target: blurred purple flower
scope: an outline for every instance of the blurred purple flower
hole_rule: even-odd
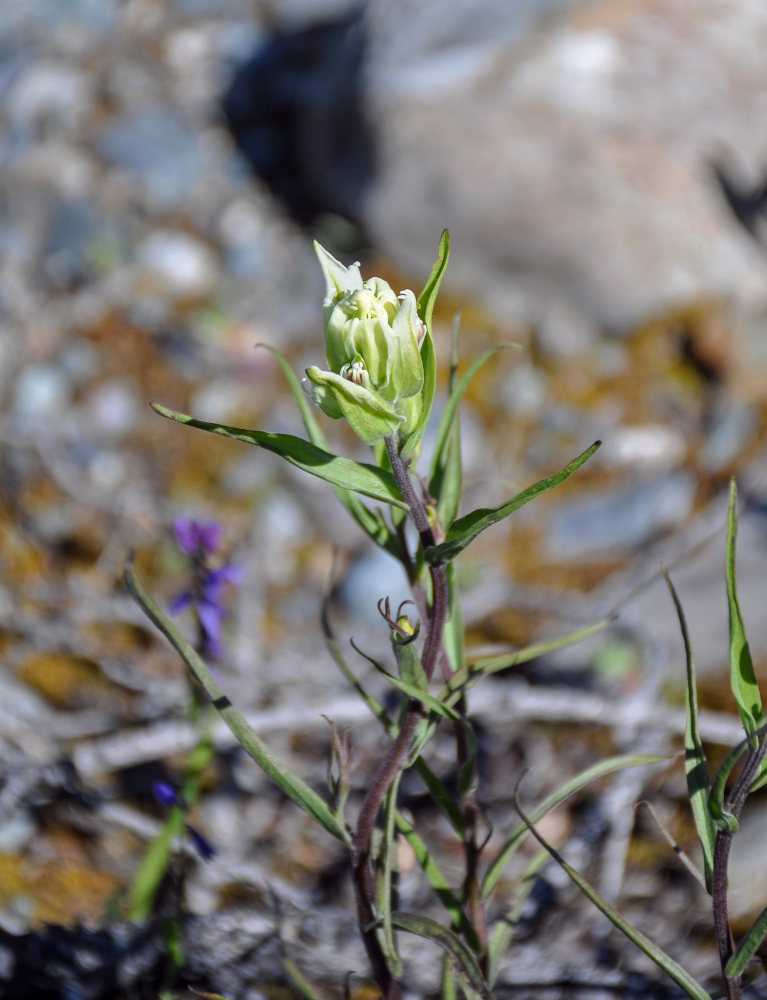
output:
[[[197,852],[203,860],[208,861],[214,858],[217,852],[215,847],[200,834],[195,828],[186,823],[186,830]]]
[[[215,857],[217,852],[215,847],[194,827],[190,823],[185,823],[185,829],[196,851],[203,860],[208,861]],[[161,781],[155,781],[152,787],[155,798],[163,805],[170,807],[174,806],[185,807],[182,799],[169,783]]]
[[[231,563],[215,569],[210,567],[208,558],[216,552],[222,531],[216,522],[198,522],[188,518],[179,517],[174,523],[174,531],[179,548],[193,560],[193,576],[190,587],[176,595],[170,605],[170,612],[175,613],[191,606],[195,610],[200,628],[200,652],[215,657],[222,656],[221,628],[223,620],[226,616],[222,598],[226,585],[236,585],[242,582],[244,571],[241,565]]]
[[[174,522],[173,528],[178,546],[187,555],[198,558],[205,555],[213,554],[218,548],[220,540],[221,530],[220,525],[216,522],[200,522],[184,517],[178,517]]]
[[[152,788],[154,796],[159,803],[166,806],[171,806],[176,804],[178,800],[177,792],[167,782],[159,781],[154,781]]]

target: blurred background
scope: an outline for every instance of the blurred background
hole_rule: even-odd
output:
[[[296,408],[265,342],[284,351],[297,373],[322,360],[321,281],[311,239],[399,287],[422,288],[444,226],[451,230],[451,260],[434,322],[443,360],[458,312],[464,365],[488,346],[512,342],[474,380],[463,417],[466,508],[499,503],[602,438],[603,448],[570,482],[482,536],[460,562],[470,648],[514,648],[617,613],[615,624],[595,639],[495,680],[472,702],[483,737],[483,799],[499,840],[511,823],[509,775],[526,766],[531,800],[607,752],[678,749],[684,659],[675,616],[658,565],[667,563],[686,607],[701,676],[704,736],[715,749],[738,735],[727,688],[727,627],[723,567],[727,484],[736,472],[742,500],[739,557],[741,600],[758,669],[767,657],[767,621],[763,609],[767,539],[767,9],[752,0],[596,0],[371,0],[367,6],[321,0],[8,0],[0,1],[0,782],[0,946],[7,989],[48,923],[107,927],[163,812],[151,796],[152,781],[176,774],[195,738],[183,668],[129,600],[121,576],[130,549],[144,580],[166,605],[185,585],[186,566],[170,530],[176,516],[222,523],[222,557],[245,567],[242,583],[230,591],[220,676],[235,702],[250,710],[268,744],[322,788],[329,737],[321,712],[353,728],[356,792],[364,788],[379,740],[324,649],[317,610],[337,550],[332,609],[342,647],[351,634],[370,652],[387,642],[374,606],[381,595],[405,596],[394,567],[364,544],[328,488],[261,452],[163,421],[148,408],[151,400],[221,423],[301,434]],[[365,968],[343,908],[348,890],[332,847],[274,792],[223,731],[194,821],[219,849],[217,861],[184,869],[188,933],[200,935],[186,965],[188,982],[234,996],[265,997],[283,973],[249,954],[253,934],[279,939],[267,883],[282,903],[282,937],[339,991],[339,968]],[[679,760],[660,773],[628,772],[562,811],[554,836],[607,893],[702,975],[714,973],[705,896],[679,872],[655,827],[632,805],[646,794],[685,847],[692,843]],[[548,870],[504,983],[538,977],[536,921],[550,920],[560,943],[549,973],[620,983],[633,970],[647,996],[665,996],[654,975]],[[746,926],[767,895],[767,872],[753,874],[764,808],[745,817],[733,874],[733,912]],[[324,428],[339,451],[365,457],[342,427]],[[425,996],[433,969],[420,961],[411,988]],[[231,930],[258,918],[239,947]],[[221,934],[233,947],[228,963],[217,960]],[[423,892],[405,866],[402,892]],[[369,665],[355,657],[355,668],[376,687]],[[149,938],[147,968],[160,961]],[[415,784],[408,807],[424,807]]]

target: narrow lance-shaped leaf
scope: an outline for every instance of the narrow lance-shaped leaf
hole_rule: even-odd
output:
[[[458,410],[456,407],[447,433],[444,446],[435,449],[432,455],[431,470],[429,480],[429,493],[436,500],[438,521],[443,530],[451,524],[456,517],[460,502],[463,476],[462,467],[460,419]],[[448,379],[448,399],[453,396],[458,380],[458,337],[460,313],[454,317],[451,332],[450,364]],[[437,540],[442,541],[441,535]]]
[[[580,772],[556,789],[531,811],[529,819],[517,825],[497,854],[486,873],[482,883],[481,892],[483,897],[488,895],[495,887],[509,861],[530,829],[529,822],[536,822],[576,792],[591,782],[608,774],[636,766],[658,763],[669,758],[663,756],[630,754],[617,756],[601,761]]]
[[[419,318],[426,324],[427,328],[431,328],[432,315],[437,296],[449,259],[449,233],[446,228],[441,234],[438,245],[438,253],[429,278],[424,288],[418,297],[416,305]]]
[[[432,496],[440,499],[443,491],[442,483],[446,478],[448,457],[447,450],[449,444],[456,449],[459,445],[451,440],[451,431],[455,430],[457,439],[458,409],[461,400],[475,374],[489,359],[509,344],[502,344],[487,350],[475,359],[458,381],[451,393],[439,423],[430,467],[429,490]]]
[[[538,873],[549,859],[548,851],[540,849],[532,858],[522,872],[521,876],[517,877],[505,912],[501,918],[496,920],[489,935],[487,949],[488,970],[487,977],[490,988],[495,984],[500,961],[510,944],[522,917],[524,905],[533,889]]]
[[[438,700],[444,705],[451,707],[455,705],[466,691],[480,681],[482,677],[532,660],[547,653],[573,644],[607,627],[612,620],[604,620],[593,625],[582,628],[564,636],[534,644],[517,651],[503,653],[476,661],[454,672],[449,681],[439,693]],[[417,747],[422,747],[429,741],[436,723],[429,719],[416,744]]]
[[[380,511],[372,511],[364,505],[355,492],[336,486],[336,492],[341,502],[351,515],[375,543],[399,558],[399,544],[388,527]],[[280,351],[267,344],[259,344],[272,354],[282,370],[298,408],[305,428],[312,444],[328,452],[328,443],[315,416],[315,408],[301,388],[300,384],[288,361]]]
[[[477,683],[481,678],[524,663],[557,650],[567,647],[585,639],[609,626],[613,619],[605,619],[562,636],[536,643],[518,650],[504,652],[481,658],[457,670],[439,695],[440,701],[452,705],[460,694]]]
[[[698,708],[694,657],[686,620],[680,599],[664,566],[663,573],[676,609],[684,645],[686,662],[686,712],[685,735],[685,766],[688,794],[696,828],[703,855],[706,891],[711,892],[711,881],[716,830],[707,803],[709,788],[709,775],[705,753],[698,730]]]
[[[392,900],[396,850],[395,818],[397,813],[396,804],[402,773],[401,770],[396,776],[387,792],[384,803],[384,829],[379,854],[377,880],[377,893],[378,899],[377,912],[382,925],[381,930],[382,943],[389,967],[392,973],[397,976],[401,975],[402,967],[392,923]]]
[[[767,907],[765,907],[758,916],[747,933],[740,945],[728,961],[725,971],[726,977],[735,978],[742,974],[748,963],[767,934]]]
[[[303,439],[294,436],[233,427],[200,420],[153,403],[152,408],[160,415],[180,423],[257,446],[276,454],[300,469],[344,489],[355,491],[371,498],[404,509],[408,507],[400,497],[396,481],[390,472],[365,463],[360,463],[328,452]]]
[[[406,839],[427,879],[450,916],[453,927],[474,947],[480,947],[475,932],[462,908],[460,901],[447,882],[442,872],[435,862],[423,840],[406,818],[398,812],[395,819],[398,830]]]
[[[737,594],[735,563],[737,528],[737,513],[736,509],[737,495],[736,483],[733,477],[730,486],[726,549],[726,578],[729,615],[730,645],[729,655],[730,663],[730,683],[747,736],[752,736],[758,726],[762,711],[760,692],[758,687]]]
[[[233,706],[204,661],[141,585],[130,559],[125,568],[125,577],[129,592],[148,617],[169,640],[201,685],[207,695],[238,741],[264,772],[282,791],[331,834],[344,843],[349,843],[346,832],[327,803],[297,775],[276,758],[254,731],[242,714]]]
[[[686,970],[638,929],[631,924],[616,910],[572,867],[565,860],[553,846],[548,843],[536,829],[519,805],[517,789],[515,789],[515,805],[523,821],[533,835],[575,884],[614,925],[654,962],[674,982],[693,1000],[713,1000],[703,988]]]
[[[506,517],[545,491],[561,483],[582,465],[597,449],[602,442],[597,441],[560,471],[532,485],[508,501],[494,508],[480,508],[456,520],[449,529],[446,538],[442,543],[426,549],[424,556],[427,562],[434,564],[443,563],[454,559],[483,531]]]
[[[395,927],[431,940],[439,946],[449,957],[453,968],[453,972],[467,1000],[494,1000],[472,954],[469,949],[457,935],[430,918],[396,910],[392,915],[392,922]]]
[[[463,643],[463,624],[459,590],[456,588],[454,566],[451,562],[446,568],[448,591],[448,615],[443,634],[443,646],[446,652],[451,669],[455,672],[461,668],[464,662]]]
[[[423,385],[421,391],[421,415],[416,425],[400,446],[400,454],[405,460],[411,456],[419,444],[428,421],[435,394],[437,369],[432,330],[432,317],[434,305],[448,261],[449,253],[449,235],[445,229],[439,240],[438,255],[429,278],[416,303],[417,314],[425,326],[425,333],[420,348],[420,352],[423,369]]]

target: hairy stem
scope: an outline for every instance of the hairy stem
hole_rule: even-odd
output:
[[[426,712],[422,702],[411,699],[407,704],[400,730],[381,761],[361,806],[353,845],[352,872],[358,916],[362,937],[374,974],[385,1000],[401,1000],[400,984],[390,971],[375,929],[374,887],[371,863],[371,843],[377,817],[387,791],[406,760],[419,722]],[[432,598],[427,630],[421,661],[426,678],[431,679],[439,657],[448,609],[447,575],[444,565],[431,566]],[[408,504],[410,517],[418,533],[422,549],[434,545],[434,537],[424,505],[411,480],[407,464],[398,454],[396,436],[385,438],[387,452],[402,499]]]
[[[728,977],[725,970],[728,962],[733,953],[734,945],[729,925],[727,891],[729,855],[734,834],[720,830],[716,834],[712,867],[712,903],[715,933],[723,977],[725,982],[727,1000],[742,1000],[742,987],[740,977]],[[738,821],[752,782],[767,751],[767,741],[762,733],[762,744],[751,747],[742,770],[727,799],[727,809]]]

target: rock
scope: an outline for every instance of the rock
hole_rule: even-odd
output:
[[[371,547],[366,549],[353,563],[343,578],[338,588],[338,595],[343,602],[349,615],[354,620],[374,625],[382,623],[377,608],[378,600],[388,596],[394,611],[402,600],[410,599],[410,595],[402,567],[381,549]]]
[[[759,171],[764,153],[762,121],[767,113],[767,8],[760,4],[729,4],[708,0],[691,8],[681,0],[660,0],[648,6],[641,0],[585,0],[577,5],[553,6],[544,22],[494,2],[448,4],[450,23],[472,23],[469,45],[459,31],[435,30],[435,4],[421,4],[416,12],[405,0],[389,0],[371,6],[367,98],[380,156],[377,181],[365,205],[364,223],[376,242],[410,273],[421,274],[444,225],[451,229],[453,251],[447,281],[462,294],[492,305],[500,317],[519,316],[537,319],[557,301],[611,328],[623,329],[643,317],[700,296],[725,296],[751,307],[767,297],[767,261],[753,240],[737,225],[718,188],[708,161],[721,153]]]
[[[145,188],[146,197],[155,207],[167,209],[184,204],[198,178],[200,170],[200,157],[195,134],[192,129],[169,110],[162,107],[151,107],[114,120],[96,138],[96,149],[110,164],[123,168],[136,176]]]
[[[155,230],[138,249],[138,265],[141,278],[155,293],[173,300],[191,300],[205,298],[212,289],[217,276],[216,258],[210,248],[200,240],[185,233],[171,230]]]
[[[12,407],[16,414],[25,418],[35,420],[45,420],[57,416],[61,416],[70,399],[71,387],[67,373],[54,364],[41,362],[27,364],[18,376],[14,390]]]
[[[598,556],[606,551],[628,553],[661,532],[683,524],[691,512],[695,489],[695,481],[692,475],[684,471],[677,471],[660,477],[627,484],[611,490],[605,490],[582,501],[568,503],[550,513],[547,549],[551,556],[561,559],[585,559]]]
[[[119,437],[129,432],[135,427],[141,408],[138,392],[132,380],[126,377],[116,377],[98,383],[88,395],[85,405],[88,426],[96,430],[100,436]]]
[[[68,130],[74,129],[81,123],[89,108],[91,95],[87,76],[81,71],[66,63],[43,59],[31,62],[19,73],[7,97],[8,114],[14,126],[24,131],[30,131],[53,125]]]

